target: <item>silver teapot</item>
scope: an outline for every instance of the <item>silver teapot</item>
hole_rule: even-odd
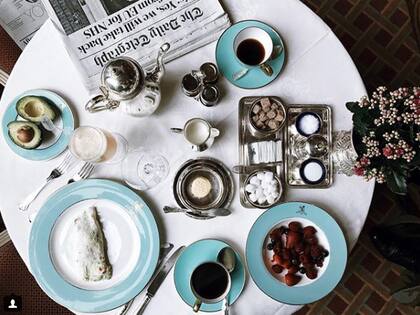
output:
[[[107,110],[114,110],[121,106],[122,111],[130,115],[135,116],[142,117],[150,115],[158,108],[161,99],[160,82],[165,72],[163,58],[170,48],[169,43],[165,43],[160,47],[157,58],[156,65],[152,71],[146,74],[140,64],[132,58],[126,57],[119,57],[108,62],[104,67],[101,74],[101,84],[100,89],[102,94],[96,96],[89,100],[85,107],[86,110],[92,113]]]

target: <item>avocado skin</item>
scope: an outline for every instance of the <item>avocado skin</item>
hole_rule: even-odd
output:
[[[56,116],[56,114],[52,106],[52,105],[49,104],[48,100],[44,98],[39,96],[28,95],[19,99],[16,104],[16,110],[19,115],[20,116],[25,119],[31,122],[38,123],[40,123],[41,119],[41,116],[37,117],[33,117],[28,115],[25,110],[25,106],[30,102],[35,102],[43,108],[43,114],[50,118],[48,119],[54,120]]]
[[[34,149],[40,146],[42,142],[42,136],[41,129],[34,123],[26,121],[13,121],[8,124],[8,134],[11,140],[18,146],[24,149]],[[32,128],[34,132],[34,136],[32,140],[30,142],[26,143],[21,142],[17,137],[17,132],[20,128],[26,126]]]

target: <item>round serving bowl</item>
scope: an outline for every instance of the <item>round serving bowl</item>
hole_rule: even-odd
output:
[[[315,134],[319,133],[322,128],[322,126],[323,122],[321,118],[318,114],[311,111],[306,111],[301,113],[296,117],[295,124],[296,129],[299,134],[304,137],[308,137]],[[319,123],[318,127],[316,131],[310,133],[306,133],[300,126],[304,118],[309,116],[314,117],[318,122]]]
[[[282,196],[283,192],[283,187],[282,183],[280,179],[275,173],[270,170],[266,169],[259,169],[249,174],[246,178],[244,182],[244,194],[245,198],[253,207],[261,209],[266,209],[278,203]],[[271,203],[270,204],[267,202],[262,205],[258,204],[258,202],[253,202],[249,197],[250,194],[245,190],[245,188],[250,182],[251,178],[255,176],[255,175],[260,172],[272,172],[276,181],[278,185],[279,193],[278,197]]]
[[[225,165],[216,159],[205,157],[193,159],[187,161],[180,167],[175,176],[173,186],[174,197],[179,207],[189,209],[206,211],[211,208],[228,208],[233,200],[234,194],[234,185],[232,175]],[[189,200],[188,196],[189,194],[182,193],[182,191],[187,192],[185,185],[186,183],[191,182],[192,177],[189,174],[203,175],[202,171],[208,176],[214,176],[214,178],[219,185],[221,198],[214,198],[219,201],[212,203],[215,206],[206,205],[204,199],[199,202]],[[188,213],[186,215],[196,219],[205,220],[210,218]],[[220,176],[221,180],[215,179]],[[197,209],[197,202],[200,205]]]
[[[286,113],[285,106],[278,100],[273,98],[269,98],[271,102],[275,102],[279,107],[283,114],[284,119],[283,120],[280,124],[278,128],[273,130],[269,129],[270,130],[263,130],[256,126],[252,119],[252,116],[254,107],[260,103],[262,98],[257,98],[249,108],[249,110],[247,116],[247,124],[250,131],[253,136],[260,138],[266,137],[276,133],[277,132],[282,129],[285,123],[286,119]]]
[[[209,167],[196,166],[190,169],[182,175],[179,180],[179,189],[180,195],[187,205],[192,208],[202,210],[206,210],[217,207],[220,205],[223,198],[225,194],[225,185],[221,176],[215,171]],[[203,197],[199,197],[194,195],[192,187],[194,181],[200,178],[203,178],[209,182],[211,187],[210,192]]]
[[[303,182],[309,185],[317,185],[323,182],[325,179],[327,175],[326,167],[324,163],[320,160],[315,158],[310,158],[302,162],[301,166],[299,168],[299,175]],[[318,165],[321,169],[322,175],[317,179],[312,180],[307,177],[305,173],[305,167],[309,165],[310,163],[314,163]]]

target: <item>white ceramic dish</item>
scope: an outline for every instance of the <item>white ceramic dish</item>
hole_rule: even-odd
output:
[[[56,270],[67,282],[79,288],[87,290],[104,290],[112,287],[128,277],[133,270],[141,252],[141,247],[140,238],[136,226],[125,209],[116,203],[109,200],[99,199],[93,199],[79,202],[66,209],[58,218],[51,232],[49,244],[50,256]],[[95,206],[97,210],[106,240],[107,246],[107,254],[113,270],[111,279],[93,282],[84,280],[75,270],[73,259],[73,251],[71,246],[74,235],[74,219],[90,206]]]

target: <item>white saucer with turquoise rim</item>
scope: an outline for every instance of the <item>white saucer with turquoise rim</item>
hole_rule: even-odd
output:
[[[220,72],[226,77],[229,82],[238,87],[246,89],[257,89],[269,84],[277,78],[285,64],[286,50],[280,34],[270,26],[262,22],[255,20],[245,20],[237,23],[228,28],[219,38],[216,49],[216,61]],[[273,68],[273,75],[271,76],[266,75],[258,66],[250,69],[248,73],[238,80],[233,79],[234,74],[243,69],[243,67],[237,58],[233,47],[235,38],[239,32],[248,27],[258,27],[266,31],[271,36],[274,46],[282,46],[283,48],[280,54],[273,59],[267,62]]]
[[[336,221],[325,211],[313,205],[300,202],[289,202],[273,207],[262,214],[256,221],[251,229],[247,240],[246,251],[246,257],[249,271],[252,278],[256,284],[265,294],[278,301],[286,304],[299,305],[311,303],[322,298],[332,291],[342,278],[346,265],[348,252],[345,239],[342,231]],[[267,243],[267,236],[272,229],[280,225],[286,225],[291,221],[299,221],[304,227],[312,224],[316,229],[319,242],[323,247],[329,251],[329,255],[324,262],[324,266],[318,270],[318,278],[311,280],[302,274],[302,279],[296,286],[288,286],[282,281],[280,277],[269,271],[268,266],[268,256],[266,247]]]
[[[157,265],[160,245],[158,229],[151,210],[138,195],[123,185],[107,180],[92,179],[77,182],[64,187],[51,196],[41,208],[32,225],[29,242],[29,259],[31,271],[39,285],[50,298],[73,311],[88,313],[93,312],[102,312],[114,309],[126,303],[139,294],[150,280]],[[81,214],[83,210],[91,206],[96,206],[103,229],[107,245],[107,255],[112,266],[113,272],[111,279],[94,282],[85,281],[75,267],[71,240],[74,219]]]
[[[52,91],[41,89],[27,91],[17,96],[9,105],[4,114],[2,122],[2,131],[6,142],[12,150],[14,152],[25,159],[38,161],[51,159],[57,156],[65,150],[69,144],[72,133],[74,129],[74,118],[71,109],[65,100],[60,96]],[[15,144],[10,138],[8,132],[8,124],[16,120],[20,120],[25,121],[18,114],[16,110],[16,104],[22,97],[30,95],[37,96],[45,98],[54,105],[54,109],[58,112],[57,118],[54,121],[55,126],[63,130],[55,135],[49,132],[42,131],[45,138],[40,146],[34,149],[24,149]]]
[[[196,267],[205,262],[213,261],[217,261],[217,256],[220,250],[226,247],[230,247],[230,245],[220,240],[210,239],[204,239],[193,243],[186,248],[185,249],[177,260],[174,271],[174,278],[176,290],[185,303],[192,307],[196,299],[190,287],[190,278],[193,271]],[[228,296],[230,306],[237,300],[241,293],[245,284],[245,271],[242,259],[238,253],[234,250],[236,255],[236,266],[234,270],[231,274],[232,283],[230,292]],[[211,304],[202,304],[200,311],[207,312],[216,312],[222,310],[223,300],[222,302]]]

